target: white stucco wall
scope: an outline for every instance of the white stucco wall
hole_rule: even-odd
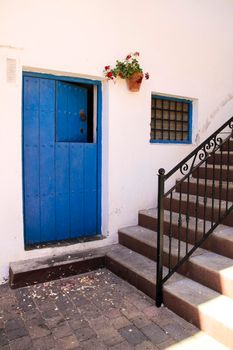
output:
[[[228,0],[79,0],[0,0],[0,118],[1,122],[0,135],[0,159],[1,163],[0,182],[0,281],[8,277],[8,265],[10,261],[74,250],[117,242],[117,229],[122,226],[137,224],[137,210],[156,206],[157,169],[163,166],[167,171],[193,149],[196,140],[200,141],[219,126],[232,115],[233,109],[233,2]],[[102,78],[102,70],[105,65],[114,63],[116,59],[123,58],[128,53],[136,50],[140,52],[142,65],[150,74],[150,80],[144,81],[140,93],[131,93],[126,89],[125,81],[119,80],[116,84],[103,82],[103,213],[103,233],[109,237],[103,241],[76,245],[64,248],[43,249],[25,252],[23,242],[22,181],[21,125],[22,69],[76,76]],[[150,131],[150,101],[152,92],[185,97],[194,100],[194,145],[160,145],[149,143]],[[6,82],[6,58],[15,58],[17,62],[17,74],[15,82]]]

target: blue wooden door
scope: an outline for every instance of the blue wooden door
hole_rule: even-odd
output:
[[[24,218],[25,240],[26,245],[77,238],[98,234],[98,223],[99,219],[98,204],[98,180],[97,143],[88,142],[88,93],[87,88],[71,83],[56,80],[25,75],[24,80],[23,107],[23,151],[24,161],[23,165],[24,175]]]

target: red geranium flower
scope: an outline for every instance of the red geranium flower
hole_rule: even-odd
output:
[[[128,60],[132,57],[129,53],[129,55],[127,55],[126,60]]]
[[[149,72],[145,73],[145,79],[147,79],[148,81],[149,77],[149,73],[147,73]]]
[[[105,65],[105,70],[109,70],[110,69],[110,65],[106,66]]]
[[[113,74],[110,70],[106,75],[107,78],[112,79],[113,79]]]

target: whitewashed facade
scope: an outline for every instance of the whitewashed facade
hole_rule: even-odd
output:
[[[106,245],[117,241],[117,231],[119,227],[136,224],[138,210],[156,206],[157,168],[164,167],[167,171],[192,150],[195,146],[231,116],[233,111],[233,2],[229,0],[89,0],[0,0],[0,118],[1,122],[0,135],[0,158],[1,162],[0,185],[0,283],[8,277],[9,262],[19,260]],[[102,81],[103,106],[102,111],[102,232],[107,238],[101,241],[71,245],[72,246],[25,251],[24,246],[22,187],[22,71],[29,71],[77,77],[92,78]],[[193,143],[188,145],[150,144],[151,93],[186,98],[193,100]],[[108,64],[112,65],[131,51],[139,51],[142,65],[150,74],[150,80],[143,81],[140,93],[133,93],[128,91],[124,80],[118,79],[116,83],[103,80],[103,67]]]

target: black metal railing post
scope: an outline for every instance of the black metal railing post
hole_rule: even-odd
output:
[[[158,172],[158,214],[157,219],[158,217],[157,224],[157,266],[156,287],[156,307],[160,307],[163,302],[162,284],[163,274],[163,245],[164,223],[164,190],[165,174],[165,170],[161,167]]]

